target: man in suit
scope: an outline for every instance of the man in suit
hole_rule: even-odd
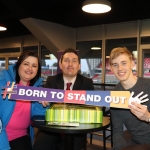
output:
[[[94,90],[92,79],[87,78],[79,74],[78,72],[80,69],[80,61],[79,57],[77,53],[74,49],[70,48],[69,48],[65,50],[60,59],[59,64],[60,68],[62,71],[63,72],[54,76],[49,76],[44,87],[47,88],[70,90]],[[57,146],[59,142],[60,142],[62,138],[61,134],[47,132],[41,131],[39,131],[35,139],[35,143],[33,149],[36,150],[58,150],[59,148]],[[83,143],[84,140],[82,134],[77,134],[75,138],[75,141],[74,150],[80,150],[83,148],[84,142]]]

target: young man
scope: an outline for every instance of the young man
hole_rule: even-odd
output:
[[[62,71],[63,72],[54,76],[49,76],[44,87],[48,88],[70,90],[94,90],[92,79],[87,78],[79,74],[78,72],[80,69],[80,62],[79,57],[77,53],[74,49],[69,48],[65,50],[61,57],[59,64],[60,68]],[[36,137],[34,146],[34,150],[58,150],[57,144],[61,139],[62,138],[61,134],[57,134],[48,132],[44,132],[42,131],[38,133]],[[75,138],[75,144],[73,149],[75,150],[79,150],[83,148],[84,143],[82,142],[84,141],[83,138],[82,134],[77,134]],[[67,83],[71,83],[71,86],[69,87],[68,88]]]
[[[122,109],[112,108],[111,111],[111,115],[113,130],[113,140],[114,148],[115,150],[119,150],[129,145],[140,144],[150,144],[150,126],[149,121],[150,115],[149,111],[150,111],[150,80],[145,78],[135,76],[132,72],[132,68],[134,67],[134,63],[131,52],[126,48],[120,47],[113,49],[110,54],[110,58],[109,62],[111,69],[114,74],[120,81],[116,87],[115,88],[116,91],[127,91],[134,92],[134,93],[133,97],[137,95],[143,91],[145,96],[145,94],[147,94],[149,99],[149,101],[143,103],[143,105],[132,102],[129,106],[130,109]],[[126,127],[128,131],[131,135],[131,139],[127,141],[124,136],[123,133],[123,129],[124,125]]]

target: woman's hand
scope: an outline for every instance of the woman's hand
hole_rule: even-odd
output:
[[[130,110],[135,116],[141,120],[148,122],[149,117],[150,119],[150,114],[148,110],[146,105],[142,105],[135,102],[131,102],[131,105],[129,105]]]
[[[46,101],[39,101],[39,103],[40,103],[44,106],[42,107],[46,107],[50,105],[50,103]]]

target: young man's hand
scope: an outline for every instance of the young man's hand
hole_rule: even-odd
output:
[[[148,110],[146,105],[142,105],[135,102],[131,102],[131,105],[129,105],[130,110],[135,116],[141,120],[148,122],[149,117],[150,119],[150,114]]]
[[[150,114],[148,110],[146,105],[141,105],[141,103],[143,103],[149,100],[147,97],[148,95],[146,94],[142,96],[142,95],[144,92],[139,93],[137,96],[133,97],[134,93],[135,92],[131,92],[131,94],[129,100],[129,107],[131,112],[137,117],[141,120],[145,121],[147,122],[150,117]]]

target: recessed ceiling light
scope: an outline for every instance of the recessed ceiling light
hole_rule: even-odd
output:
[[[91,50],[100,50],[102,48],[100,47],[91,47]]]
[[[89,13],[95,13],[95,14],[108,12],[109,11],[111,10],[111,3],[109,1],[105,0],[85,0],[83,3],[82,10]]]
[[[0,26],[0,31],[4,31],[8,29],[7,28],[2,26]]]
[[[50,55],[46,55],[44,56],[50,58]]]

